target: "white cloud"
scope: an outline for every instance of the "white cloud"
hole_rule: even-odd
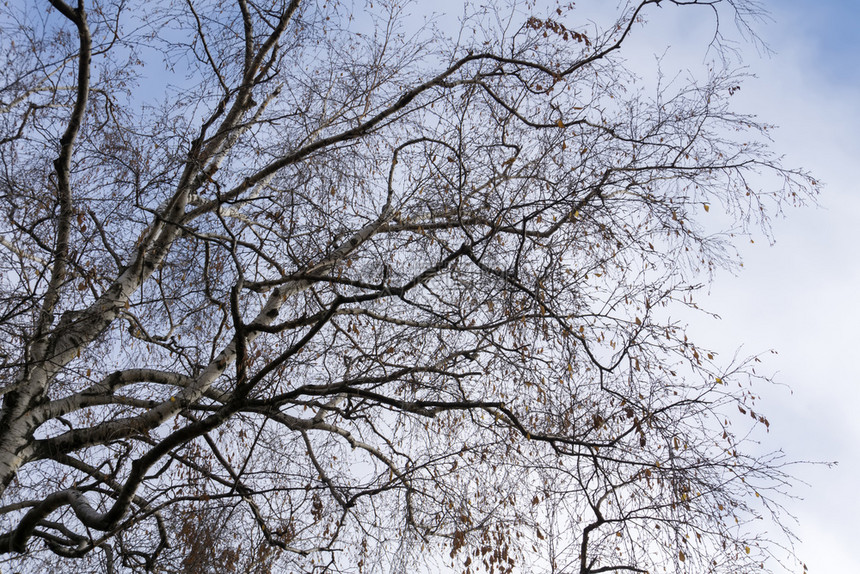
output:
[[[771,2],[773,21],[760,28],[763,40],[775,51],[771,56],[759,55],[753,45],[737,45],[750,72],[758,77],[745,82],[735,101],[737,111],[756,114],[762,121],[780,126],[774,133],[773,151],[785,157],[785,165],[806,168],[826,184],[819,206],[790,210],[774,223],[775,246],[764,240],[742,246],[745,268],[739,276],[719,275],[702,306],[723,316],[720,322],[695,315],[691,328],[699,340],[716,347],[728,359],[740,344],[747,354],[772,348],[779,351],[762,365],[764,370],[779,371],[776,380],[788,386],[763,390],[762,407],[773,425],[764,448],[783,448],[790,459],[840,462],[834,469],[821,466],[799,467],[796,474],[810,485],[794,492],[804,500],[789,501],[787,509],[799,519],[796,531],[802,540],[796,551],[812,573],[860,572],[855,536],[860,530],[860,500],[855,495],[860,479],[860,418],[856,413],[860,400],[860,377],[854,363],[860,352],[860,241],[856,236],[860,211],[860,188],[856,165],[860,156],[860,73],[833,74],[835,61],[856,66],[857,34],[833,37],[833,18],[850,18],[845,4],[832,0],[811,6],[806,2]],[[671,45],[667,57],[675,65],[701,67],[714,25],[707,12],[665,6],[646,15],[649,23],[621,53],[643,77],[654,69],[653,51],[646,48]],[[576,5],[586,13],[594,3],[581,2]],[[724,32],[732,24],[723,20]]]
[[[741,94],[742,107],[781,127],[774,134],[774,150],[785,154],[787,165],[802,165],[827,184],[818,208],[792,209],[775,226],[776,245],[747,246],[744,250],[745,270],[739,277],[719,277],[707,306],[724,316],[719,325],[708,325],[709,335],[727,346],[744,341],[748,349],[777,348],[781,353],[767,364],[780,372],[776,379],[794,388],[794,396],[772,391],[765,406],[773,425],[774,444],[783,446],[791,458],[840,461],[836,469],[810,468],[798,472],[811,486],[797,490],[805,499],[789,506],[799,519],[798,533],[803,540],[797,552],[813,572],[860,572],[854,537],[860,530],[860,502],[854,494],[860,481],[860,420],[855,413],[860,402],[860,378],[854,365],[860,343],[860,304],[860,247],[856,235],[860,198],[855,167],[860,153],[860,114],[857,109],[860,93],[857,75],[833,76],[821,58],[846,56],[808,47],[824,45],[814,34],[826,31],[826,26],[805,24],[804,13],[791,13],[784,4],[774,15],[776,22],[765,29],[766,39],[777,52],[771,59],[746,60],[759,79],[746,83]],[[809,11],[810,5],[796,9]]]

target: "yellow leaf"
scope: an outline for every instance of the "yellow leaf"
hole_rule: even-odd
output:
[[[562,120],[560,119],[558,119],[556,123],[556,125],[560,128],[564,128],[565,126]]]
[[[707,213],[709,210],[709,206],[708,204],[704,204],[704,208]]]
[[[748,554],[750,554],[751,550],[749,546],[746,546],[745,548],[745,552]]]
[[[686,560],[686,557],[683,551],[681,551],[683,550],[679,551],[679,559],[682,563],[683,562]]]

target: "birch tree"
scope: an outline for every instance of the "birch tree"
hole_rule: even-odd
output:
[[[817,186],[803,171],[785,168],[767,150],[767,127],[732,106],[741,81],[722,60],[721,14],[748,26],[757,7],[746,0],[621,2],[614,21],[601,26],[580,16],[579,7],[518,2],[456,7],[463,17],[416,15],[421,5],[301,0],[179,0],[136,4],[117,0],[41,0],[0,7],[0,330],[0,551],[7,566],[21,572],[324,572],[454,571],[639,572],[758,572],[777,548],[767,533],[783,525],[782,495],[790,482],[781,458],[748,445],[748,426],[770,426],[759,410],[753,361],[726,361],[687,337],[675,309],[695,306],[695,294],[713,272],[739,264],[732,242],[763,225],[782,204],[802,202]],[[695,10],[717,30],[700,48],[717,62],[687,82],[640,82],[621,57],[623,47],[668,11]]]

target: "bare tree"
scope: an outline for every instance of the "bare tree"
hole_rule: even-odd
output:
[[[450,35],[443,20],[421,20],[395,0],[356,5],[296,0],[175,0],[132,6],[120,0],[47,1],[3,6],[0,99],[0,374],[0,552],[19,570],[200,572],[399,571],[415,565],[471,571],[634,572],[757,572],[776,547],[755,518],[783,522],[780,496],[789,482],[781,457],[745,448],[747,433],[728,428],[738,411],[760,427],[770,424],[755,408],[752,363],[724,363],[687,337],[671,309],[690,304],[704,274],[737,264],[731,237],[767,220],[767,211],[814,193],[817,182],[780,164],[767,152],[765,128],[729,106],[739,78],[717,65],[702,80],[645,90],[619,57],[619,48],[661,14],[658,0],[629,1],[605,29],[585,22],[573,8],[517,3],[465,7],[459,32]],[[663,2],[662,11],[707,4],[703,18],[731,12],[745,24],[756,12],[752,1]],[[728,233],[712,233],[695,221],[727,213]]]

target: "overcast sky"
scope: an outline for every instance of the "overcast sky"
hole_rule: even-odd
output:
[[[702,305],[723,317],[718,321],[697,317],[690,331],[729,360],[740,344],[746,354],[774,349],[780,354],[770,357],[762,367],[784,385],[763,391],[762,409],[772,424],[765,448],[782,448],[791,460],[838,461],[837,467],[801,466],[794,473],[810,485],[794,490],[803,500],[791,501],[788,509],[798,517],[797,532],[803,540],[796,551],[813,574],[860,573],[856,535],[860,534],[860,415],[860,370],[856,365],[860,352],[860,228],[860,186],[857,182],[860,160],[860,0],[758,0],[770,13],[770,19],[755,28],[773,52],[769,55],[758,52],[753,44],[738,44],[745,66],[758,77],[747,81],[736,96],[737,111],[755,113],[764,122],[776,124],[773,149],[786,157],[785,165],[806,168],[826,184],[818,206],[790,210],[774,224],[774,246],[763,239],[743,246],[744,269],[739,275],[719,274]],[[650,25],[638,31],[656,46],[669,44],[674,52],[703,63],[712,26],[705,9],[686,8],[682,10],[665,5],[646,14]],[[613,12],[621,0],[577,0],[577,10],[586,15],[595,9]],[[626,52],[624,57],[653,65],[653,55]],[[450,16],[457,13],[461,0],[446,0],[441,6],[451,7]]]
[[[751,43],[737,45],[749,72],[758,76],[745,82],[736,97],[737,111],[756,114],[761,121],[779,126],[773,134],[773,149],[785,158],[786,166],[806,168],[826,184],[818,206],[790,210],[774,223],[774,246],[762,238],[741,247],[745,268],[739,275],[719,274],[702,305],[722,317],[719,321],[696,317],[690,332],[729,360],[741,344],[746,355],[772,349],[779,351],[761,367],[783,385],[763,390],[762,410],[772,424],[763,449],[783,449],[791,460],[838,461],[838,466],[799,466],[794,473],[809,484],[793,491],[801,500],[789,501],[788,508],[799,519],[795,530],[802,540],[796,550],[811,574],[860,573],[860,555],[856,538],[860,531],[860,415],[860,370],[856,365],[860,356],[860,231],[860,186],[857,182],[860,161],[860,0],[757,0],[771,15],[755,29],[773,53],[759,50]],[[655,49],[669,44],[673,53],[701,67],[714,26],[706,9],[670,7],[667,3],[646,13],[650,25],[636,31]],[[576,0],[576,10],[586,18],[596,11],[614,15],[624,0]],[[623,55],[643,77],[654,64],[654,55],[625,48]],[[445,0],[434,7],[452,18],[461,11],[462,0]],[[733,23],[723,21],[727,33]]]
[[[799,521],[797,531],[803,540],[797,552],[813,573],[860,572],[856,537],[860,531],[860,415],[860,378],[856,364],[860,351],[860,240],[857,236],[860,196],[857,173],[860,162],[860,37],[857,26],[860,4],[857,0],[763,0],[773,20],[757,29],[775,53],[762,57],[746,46],[744,62],[758,78],[748,81],[738,95],[740,108],[780,127],[773,135],[775,151],[786,156],[786,165],[805,167],[826,184],[818,207],[790,210],[775,226],[773,247],[762,241],[743,247],[744,270],[739,276],[719,275],[705,305],[722,316],[722,321],[702,321],[692,326],[727,356],[742,342],[747,353],[772,348],[780,352],[765,364],[794,392],[778,387],[766,393],[763,407],[771,422],[771,446],[782,447],[790,458],[839,462],[835,468],[811,467],[797,469],[797,474],[811,485],[795,490],[804,499],[788,505]]]

